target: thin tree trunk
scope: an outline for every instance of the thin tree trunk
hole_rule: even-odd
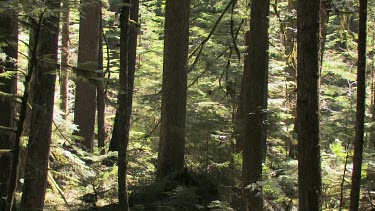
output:
[[[42,210],[44,206],[44,198],[46,190],[47,181],[48,165],[50,147],[52,130],[52,125],[54,101],[55,84],[56,78],[58,42],[59,26],[59,12],[56,12],[60,5],[60,0],[45,1],[46,9],[50,10],[45,13],[46,17],[43,18],[40,33],[39,43],[37,53],[39,59],[35,69],[35,80],[39,83],[33,83],[32,110],[28,147],[28,158],[26,166],[25,182],[22,196],[21,209]]]
[[[0,90],[5,93],[16,94],[17,84],[17,78],[16,73],[11,79],[3,78],[1,74],[10,71],[16,71],[17,49],[18,49],[17,45],[12,43],[18,43],[18,33],[17,12],[12,9],[0,14],[0,32],[4,37],[4,41],[10,44],[2,47],[3,51],[7,56],[7,60],[1,62],[4,68],[0,67]],[[0,156],[0,210],[5,210],[6,204],[6,200],[4,200],[7,196],[8,181],[11,168],[11,156]],[[14,128],[16,121],[16,108],[15,101],[11,100],[0,100],[0,126],[2,126]],[[14,147],[15,139],[15,135],[11,133],[0,131],[0,149],[11,149]]]
[[[101,35],[100,26],[100,14],[101,3],[96,0],[81,0],[80,29],[79,36],[78,59],[78,68],[81,73],[79,75],[82,79],[76,82],[75,108],[74,115],[74,123],[78,125],[80,130],[77,134],[84,138],[83,143],[84,146],[87,151],[91,152],[93,151],[94,129],[95,125],[96,101],[96,82],[90,79],[92,77],[97,77],[97,75],[94,71],[98,69],[99,37]]]
[[[245,107],[244,111],[245,127],[244,133],[242,175],[242,197],[248,210],[258,211],[263,210],[262,186],[258,183],[262,181],[262,161],[264,156],[265,126],[264,122],[266,118],[267,99],[268,67],[268,40],[269,12],[270,0],[252,0],[251,5],[250,36],[248,52],[248,69],[245,70],[249,76],[247,81],[244,84],[245,92],[244,103]]]
[[[99,37],[99,49],[98,64],[98,68],[101,72],[100,76],[99,74],[100,80],[98,81],[97,88],[97,115],[98,121],[97,119],[98,131],[98,147],[100,151],[101,154],[105,154],[105,148],[104,150],[105,142],[105,94],[104,79],[103,52],[103,37],[102,32]],[[104,31],[103,30],[102,22],[102,18],[100,18],[100,32]]]
[[[320,27],[320,0],[300,0],[297,15],[297,51],[298,53],[297,58],[298,62],[297,69],[297,86],[298,84],[297,99],[298,137],[298,157],[299,211],[317,211],[322,209],[321,199],[322,187],[320,146],[319,129],[320,131],[319,122],[320,117],[319,110],[319,95],[320,61],[319,57],[320,35],[319,31]]]
[[[134,86],[134,77],[136,66],[136,50],[138,41],[137,38],[137,30],[138,26],[133,24],[130,26],[129,37],[128,62],[128,79],[127,83],[128,83],[129,90],[133,90]],[[132,6],[130,12],[130,19],[137,23],[139,18],[139,0],[132,0]],[[116,136],[112,136],[112,138],[110,142],[109,150],[112,151],[118,151],[119,143],[118,145],[119,140]],[[130,108],[132,107],[133,93],[133,91],[129,92],[129,93],[127,97]],[[114,127],[113,130],[113,134],[117,134],[119,129],[118,125],[120,124],[116,123],[119,119],[115,118],[115,122]],[[131,113],[128,114],[126,122],[127,121],[131,122],[130,121]],[[116,117],[118,117],[118,113],[116,110]],[[130,111],[128,112],[131,112],[131,108]]]
[[[360,186],[361,182],[361,175],[363,154],[364,134],[365,105],[366,91],[366,87],[365,83],[366,79],[366,57],[367,21],[367,0],[360,0],[359,17],[359,24],[358,51],[358,58],[357,81],[357,97],[356,120],[356,127],[354,149],[352,181],[350,197],[350,211],[358,211],[359,209]]]
[[[70,5],[69,0],[63,0],[63,7],[61,17],[62,15],[62,29],[61,40],[62,44],[61,49],[61,63],[60,84],[60,93],[61,101],[60,108],[63,113],[63,117],[66,119],[68,115],[68,89],[69,83],[68,85],[69,72],[68,68],[69,62],[69,53],[70,47],[69,43],[70,39],[69,35],[70,31],[69,27],[70,17],[69,15],[70,11]]]
[[[158,155],[158,161],[157,176],[159,179],[175,171],[183,170],[184,166],[185,142],[186,99],[187,95],[187,67],[189,32],[189,22],[190,0],[167,0],[165,7],[164,51],[162,89],[162,106],[161,113],[160,136]]]
[[[117,139],[118,145],[118,189],[119,209],[124,210],[129,210],[128,196],[127,189],[127,148],[129,140],[129,136],[130,122],[127,121],[131,114],[130,113],[129,106],[128,95],[130,91],[128,82],[129,78],[129,43],[130,21],[129,23],[130,15],[130,6],[127,6],[132,2],[129,0],[123,0],[124,5],[121,9],[120,20],[120,27],[121,31],[120,38],[120,73],[119,77],[120,81],[118,96],[118,108],[116,112],[115,123],[111,142],[113,139]]]

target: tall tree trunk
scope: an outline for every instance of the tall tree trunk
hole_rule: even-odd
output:
[[[105,148],[104,150],[105,142],[105,93],[104,78],[103,51],[103,35],[102,16],[100,19],[100,27],[99,46],[98,64],[98,68],[100,71],[100,75],[99,73],[100,80],[98,80],[97,87],[97,113],[98,139],[98,147],[100,151],[101,154],[105,154]],[[102,10],[101,13],[102,15]]]
[[[248,52],[248,68],[245,70],[249,76],[247,81],[244,82],[245,95],[244,99],[245,111],[245,124],[243,148],[242,183],[243,200],[248,210],[263,210],[263,205],[262,188],[260,184],[262,173],[262,161],[264,154],[265,130],[265,126],[264,122],[266,118],[267,101],[268,65],[268,40],[269,12],[270,0],[252,0],[251,5],[250,36]]]
[[[129,90],[133,90],[134,86],[134,77],[136,66],[136,52],[138,40],[137,39],[137,25],[132,23],[130,26],[129,33],[128,66],[128,79],[127,83],[128,83]],[[139,15],[139,0],[132,0],[132,6],[130,10],[130,19],[134,21],[136,23],[138,23]],[[112,151],[118,151],[119,145],[119,141],[118,136],[113,135],[110,142],[109,150]],[[129,114],[127,114],[126,121],[129,121],[129,126],[130,124],[131,111],[133,96],[133,91],[131,91],[127,97],[130,108]],[[118,128],[119,124],[116,121],[118,121],[118,118],[115,118],[115,125],[114,126],[113,130],[113,134],[118,134],[119,126]],[[118,117],[118,110],[116,113],[116,117]]]
[[[320,58],[320,54],[319,50],[320,42],[320,0],[300,0],[297,15],[297,50],[298,54],[297,59],[297,86],[298,84],[297,99],[298,137],[298,167],[299,199],[299,210],[304,211],[316,211],[322,209],[321,198],[322,189],[320,144],[319,131],[320,131],[319,122],[320,117],[319,110],[319,106]]]
[[[17,12],[12,9],[0,14],[0,33],[5,39],[0,41],[3,42],[9,43],[9,45],[3,46],[1,48],[8,58],[4,61],[0,61],[4,67],[0,67],[0,91],[5,93],[16,94],[17,84],[17,80],[16,73],[11,79],[2,77],[2,73],[10,71],[16,71],[17,50],[18,34]],[[0,156],[0,210],[5,210],[6,204],[5,198],[7,197],[7,193],[9,174],[11,167],[11,156]],[[0,126],[14,128],[16,121],[16,108],[15,101],[11,100],[5,100],[0,98]],[[15,142],[14,138],[15,138],[14,134],[10,132],[0,131],[0,149],[4,149],[9,150],[13,148]],[[2,3],[7,3],[7,1],[2,1]]]
[[[42,210],[44,206],[44,198],[46,190],[49,154],[51,140],[54,98],[56,76],[59,26],[59,14],[58,10],[60,6],[60,0],[50,0],[45,2],[47,10],[43,19],[40,32],[39,43],[37,50],[38,59],[35,71],[35,82],[32,86],[33,91],[32,102],[32,111],[28,147],[28,158],[26,166],[25,182],[22,196],[21,209]]]
[[[61,109],[63,113],[63,117],[66,119],[68,115],[68,85],[69,87],[68,81],[69,71],[68,73],[69,57],[69,51],[70,47],[69,43],[70,39],[69,35],[70,31],[69,27],[70,17],[69,15],[70,11],[70,5],[69,0],[63,0],[63,7],[61,17],[62,15],[62,26],[61,43],[62,41],[61,48],[61,64],[60,83],[60,94],[61,100],[60,109]]]
[[[187,74],[188,56],[189,24],[190,0],[166,0],[165,11],[164,47],[163,64],[162,95],[161,121],[160,128],[160,138],[158,152],[158,161],[157,176],[159,179],[175,171],[182,170],[184,166],[185,142],[186,99],[187,95]]]
[[[352,181],[350,197],[350,211],[358,211],[359,207],[360,186],[361,180],[361,175],[363,154],[364,132],[365,106],[366,88],[365,84],[366,76],[366,57],[367,23],[367,0],[360,0],[359,17],[359,26],[358,49],[358,58],[357,81],[357,96],[356,119],[356,127],[354,149]]]
[[[81,5],[79,41],[78,54],[78,67],[80,74],[78,74],[82,80],[76,81],[75,107],[74,116],[74,123],[79,126],[79,130],[78,134],[84,138],[83,145],[87,151],[93,152],[93,145],[95,121],[96,105],[96,82],[94,82],[89,78],[97,77],[96,73],[92,72],[98,69],[99,41],[99,36],[101,35],[100,26],[100,17],[101,13],[100,11],[101,5],[100,1],[95,0],[85,1],[81,0]]]

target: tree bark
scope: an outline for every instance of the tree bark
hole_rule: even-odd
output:
[[[356,127],[354,149],[353,164],[352,181],[350,197],[350,211],[358,211],[359,207],[360,186],[361,180],[362,163],[363,155],[364,133],[365,106],[366,90],[366,60],[367,22],[367,0],[360,0],[359,17],[359,21],[358,54],[357,82],[357,96],[356,119]]]
[[[16,71],[17,50],[18,36],[18,22],[17,13],[14,9],[6,11],[8,13],[0,13],[0,32],[5,40],[0,40],[9,43],[9,45],[3,46],[1,48],[8,58],[4,61],[0,61],[4,68],[0,67],[0,91],[12,94],[16,94],[17,84],[17,78],[16,74],[10,79],[2,77],[2,73],[10,71]],[[5,210],[6,205],[5,198],[7,197],[7,193],[9,174],[11,167],[11,156],[0,156],[0,210]],[[0,126],[2,126],[14,128],[16,121],[16,103],[12,100],[0,100]],[[14,145],[15,141],[14,133],[11,133],[0,131],[0,149],[12,149]]]
[[[264,151],[266,136],[265,137],[266,124],[265,126],[267,103],[268,63],[268,38],[269,14],[270,0],[252,0],[251,5],[250,36],[248,52],[248,67],[245,71],[244,75],[248,74],[248,80],[244,84],[245,91],[244,104],[245,124],[243,148],[242,181],[242,197],[248,210],[263,210],[262,186],[258,183],[262,180],[262,161],[264,156]]]
[[[245,120],[246,116],[244,110],[246,106],[245,97],[245,85],[249,79],[249,73],[248,69],[249,61],[248,63],[249,57],[247,53],[244,57],[244,66],[243,73],[241,81],[241,85],[239,98],[238,107],[235,120],[235,124],[236,142],[235,150],[237,153],[242,152],[245,136],[244,138],[245,132],[244,134],[245,128]],[[245,44],[248,48],[249,47],[250,37],[250,31],[247,31],[245,35]]]
[[[187,93],[187,69],[188,61],[189,27],[190,0],[167,0],[165,7],[164,51],[162,89],[162,104],[161,113],[160,138],[158,152],[158,159],[157,178],[159,179],[175,171],[182,170],[184,166],[185,142],[186,99]]]
[[[69,15],[70,11],[70,5],[69,0],[63,0],[63,7],[61,17],[62,15],[62,20],[61,47],[61,53],[60,86],[60,95],[61,101],[60,108],[63,113],[63,117],[66,119],[68,115],[69,111],[68,110],[68,89],[69,83],[68,85],[69,72],[68,68],[69,64],[69,51],[70,47],[69,43],[70,39],[70,31],[69,27],[70,17]]]
[[[54,98],[56,76],[59,26],[59,14],[58,10],[60,6],[60,0],[50,0],[45,2],[47,11],[43,19],[40,31],[39,44],[37,50],[38,59],[34,74],[35,74],[35,82],[32,86],[33,91],[32,102],[32,109],[29,140],[28,145],[28,158],[25,173],[25,180],[21,204],[21,209],[42,210],[44,206],[44,198],[46,190],[50,146],[51,140]]]
[[[298,167],[299,199],[299,210],[304,211],[316,211],[322,209],[321,198],[322,189],[320,144],[319,131],[320,131],[319,122],[320,117],[319,110],[320,56],[319,46],[320,46],[320,0],[300,0],[297,15],[297,63],[297,87],[298,85],[297,98],[298,140]]]
[[[92,77],[97,77],[96,73],[92,72],[98,69],[99,41],[99,36],[101,35],[100,28],[100,19],[101,11],[100,13],[101,4],[98,0],[82,1],[81,2],[80,25],[78,55],[78,70],[80,73],[81,80],[76,81],[75,108],[74,115],[74,123],[79,126],[79,130],[78,135],[83,137],[83,145],[87,151],[92,152],[93,150],[94,129],[95,125],[96,101],[96,82],[92,81]]]

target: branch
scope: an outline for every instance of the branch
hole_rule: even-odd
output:
[[[218,25],[223,17],[235,0],[230,0],[230,1],[215,23],[208,36],[197,46],[189,56],[188,59],[191,59],[193,55],[194,55],[198,52],[197,56],[196,56],[194,61],[188,70],[188,72],[191,72],[198,61],[200,57],[203,50],[204,46],[209,40],[215,31]]]

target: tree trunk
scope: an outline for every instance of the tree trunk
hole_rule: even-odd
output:
[[[366,88],[365,84],[366,76],[366,50],[367,28],[367,0],[360,0],[359,17],[359,21],[358,54],[357,84],[357,97],[356,120],[356,127],[354,149],[352,181],[350,197],[350,211],[358,211],[359,207],[360,186],[361,180],[362,161],[363,155],[364,131],[365,108]]]
[[[185,142],[186,99],[187,93],[187,69],[188,61],[189,27],[190,0],[167,0],[165,7],[165,16],[163,68],[162,93],[161,123],[160,126],[160,138],[158,152],[158,161],[157,176],[159,179],[175,171],[182,170],[184,166]]]
[[[242,152],[243,148],[244,141],[245,121],[245,117],[246,117],[244,109],[246,105],[245,102],[245,85],[249,79],[249,71],[247,71],[249,63],[248,61],[250,57],[246,54],[244,57],[244,66],[243,73],[241,81],[241,85],[239,98],[238,107],[235,119],[235,123],[236,143],[235,150],[237,153]],[[250,39],[250,31],[247,31],[245,35],[245,44],[248,48],[249,45]]]
[[[268,63],[268,34],[269,18],[268,20],[270,0],[252,0],[251,5],[250,36],[248,52],[248,68],[245,70],[249,76],[247,81],[244,82],[245,94],[244,100],[245,110],[245,124],[243,148],[242,183],[243,200],[248,210],[263,210],[263,205],[262,188],[260,184],[262,173],[262,160],[264,156],[265,138],[265,126],[267,103]]]
[[[69,42],[70,40],[69,35],[70,31],[69,29],[70,15],[69,17],[70,9],[70,5],[69,0],[63,0],[63,8],[61,16],[62,16],[62,20],[61,49],[61,67],[60,72],[61,70],[60,77],[60,93],[61,101],[60,108],[63,113],[63,117],[66,119],[68,115],[69,111],[68,110],[68,85],[69,87],[68,81],[69,71],[68,73],[69,57],[69,51],[70,47]]]
[[[298,167],[299,199],[299,210],[308,211],[316,211],[322,209],[321,198],[322,189],[320,144],[319,131],[320,130],[319,123],[320,116],[319,111],[319,102],[320,54],[319,50],[320,42],[320,35],[319,31],[320,27],[320,0],[300,0],[297,15],[297,31],[297,50],[298,54],[297,59],[298,63],[297,70],[297,83],[298,87],[297,98],[298,138]]]
[[[134,77],[136,66],[136,61],[137,37],[137,26],[133,24],[130,27],[129,37],[128,62],[128,73],[129,75],[127,83],[128,83],[129,90],[133,90],[134,86]],[[130,19],[137,23],[139,18],[139,0],[132,0],[132,6],[130,12]],[[109,150],[112,151],[118,151],[119,145],[119,140],[116,136],[112,136],[112,138],[110,142]],[[119,125],[116,121],[118,121],[118,118],[115,118],[115,124],[114,123],[113,134],[117,134],[119,129]],[[128,96],[127,98],[131,109],[132,105],[133,95],[133,91],[130,91]],[[131,117],[130,113],[127,117],[130,125],[130,117]],[[116,113],[116,117],[119,115],[117,111]]]
[[[0,91],[5,93],[16,94],[17,84],[17,78],[16,74],[10,79],[2,77],[2,73],[9,71],[16,71],[17,50],[18,34],[17,12],[14,10],[8,10],[7,13],[0,13],[0,34],[5,37],[1,42],[6,42],[11,45],[3,46],[2,47],[3,52],[7,55],[8,59],[5,61],[0,61],[1,65],[5,68],[0,67]],[[9,174],[11,167],[11,156],[0,156],[0,210],[5,210],[6,205],[5,198],[7,197],[7,193]],[[0,99],[0,126],[15,128],[16,120],[16,105],[14,100],[4,100]],[[15,137],[13,133],[2,131],[0,131],[0,149],[5,149],[9,150],[13,148],[15,140],[14,139]],[[12,59],[16,59],[13,62]]]
[[[100,13],[101,3],[95,0],[86,1],[81,1],[80,25],[78,55],[78,68],[80,80],[76,82],[75,106],[74,117],[74,123],[79,126],[79,130],[78,135],[84,137],[83,145],[87,151],[92,152],[93,150],[94,129],[95,125],[96,101],[96,82],[93,82],[92,77],[98,77],[94,71],[98,69],[99,42],[100,30],[100,19],[101,11]]]
[[[56,12],[60,6],[60,0],[44,1],[48,11],[46,12],[42,22],[37,53],[39,59],[34,72],[37,83],[33,83],[32,110],[28,147],[28,158],[25,173],[25,182],[22,196],[21,209],[42,210],[44,206],[44,198],[46,190],[49,154],[51,140],[54,98],[57,62],[59,23],[59,12]]]
[[[97,87],[97,112],[98,140],[98,147],[101,154],[105,154],[105,148],[104,150],[105,142],[105,138],[106,134],[105,133],[105,93],[104,78],[103,51],[103,37],[102,33],[103,31],[102,20],[102,16],[100,19],[100,27],[99,46],[98,65],[98,69],[99,69],[101,73],[100,72],[99,76],[101,80],[98,80]],[[102,15],[102,10],[101,13]]]

